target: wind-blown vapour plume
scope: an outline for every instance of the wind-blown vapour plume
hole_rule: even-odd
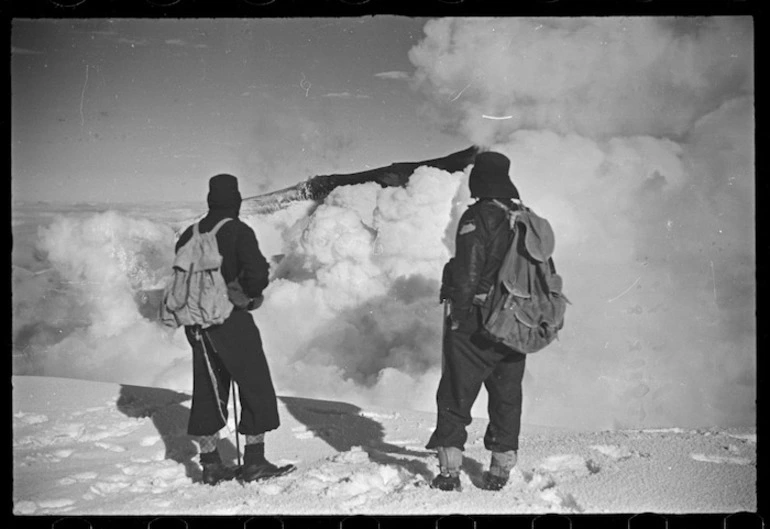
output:
[[[355,173],[323,175],[313,176],[307,180],[281,190],[275,191],[244,199],[242,206],[242,211],[247,214],[257,214],[274,212],[285,207],[294,202],[308,200],[322,202],[336,187],[363,184],[370,182],[376,182],[383,187],[392,186],[405,186],[414,171],[421,166],[434,167],[451,173],[462,170],[471,165],[478,150],[474,145],[464,150],[439,158],[415,162],[404,162],[394,163],[388,166]]]
[[[590,418],[599,425],[747,423],[754,420],[755,364],[753,181],[753,30],[750,18],[608,18],[556,19],[441,19],[426,23],[424,40],[412,49],[409,57],[416,67],[415,86],[429,98],[433,116],[474,143],[505,153],[512,159],[511,175],[526,203],[551,220],[557,236],[556,264],[565,279],[565,291],[572,301],[561,341],[530,361],[525,388],[529,417],[574,426]]]
[[[548,18],[442,19],[430,21],[425,28],[426,38],[408,53],[416,68],[415,83],[441,111],[443,119],[476,144],[490,145],[521,129],[548,129],[563,134],[572,133],[595,138],[642,135],[682,137],[699,117],[717,108],[724,100],[752,93],[753,77],[752,27],[750,18]],[[505,120],[490,120],[484,116],[511,116]]]

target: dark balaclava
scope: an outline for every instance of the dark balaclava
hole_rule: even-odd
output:
[[[207,198],[207,202],[210,210],[227,211],[229,214],[237,216],[240,208],[242,199],[238,187],[238,182],[235,176],[228,174],[219,174],[209,179],[209,192]]]
[[[475,158],[474,165],[471,171],[469,179],[469,186],[472,198],[520,199],[518,191],[509,176],[510,160],[502,154],[495,152],[481,152]]]

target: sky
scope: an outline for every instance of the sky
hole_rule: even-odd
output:
[[[402,161],[413,161],[445,155],[468,146],[468,140],[446,134],[423,116],[424,96],[409,83],[415,69],[407,53],[422,37],[426,19],[385,16],[349,19],[135,19],[98,19],[14,20],[12,27],[12,195],[17,201],[124,202],[203,200],[208,177],[227,171],[239,177],[244,198],[291,185],[317,174],[354,172]]]

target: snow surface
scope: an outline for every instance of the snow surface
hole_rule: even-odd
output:
[[[427,484],[437,471],[436,455],[423,447],[434,426],[435,415],[427,412],[369,407],[365,410],[351,404],[294,397],[278,397],[282,427],[267,434],[266,456],[277,464],[294,463],[299,469],[290,475],[245,485],[230,481],[213,488],[195,482],[200,477],[195,439],[185,434],[191,395],[166,389],[48,377],[16,376],[13,381],[13,502],[16,515],[84,514],[107,515],[185,514],[190,515],[309,514],[426,514],[477,513],[490,514],[648,512],[671,513],[756,511],[756,434],[754,428],[691,430],[681,428],[579,432],[523,424],[518,464],[507,487],[496,493],[477,488],[490,456],[483,446],[485,419],[475,419],[470,427],[461,476],[463,491],[446,493],[430,489]],[[236,462],[235,437],[225,429],[218,448],[226,461]]]

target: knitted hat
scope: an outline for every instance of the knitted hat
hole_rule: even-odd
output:
[[[475,157],[474,165],[470,173],[469,186],[473,198],[519,199],[519,193],[509,176],[510,160],[502,154],[495,152],[482,152]]]
[[[209,192],[207,198],[209,208],[214,209],[222,209],[239,208],[241,204],[241,196],[239,192],[237,178],[229,174],[219,174],[209,179]]]

